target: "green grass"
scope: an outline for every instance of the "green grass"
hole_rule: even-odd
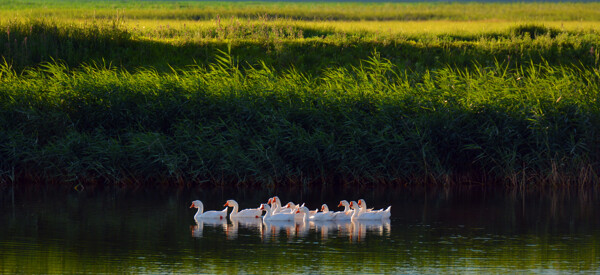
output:
[[[0,18],[10,19],[19,17],[73,19],[112,19],[139,20],[143,19],[160,20],[212,20],[218,15],[223,18],[234,18],[255,19],[263,17],[274,18],[285,18],[297,20],[326,21],[371,20],[407,20],[411,21],[436,20],[467,21],[471,20],[564,21],[597,21],[600,16],[600,4],[595,3],[434,3],[361,3],[277,2],[256,2],[154,1],[91,1],[63,0],[59,1],[23,0],[19,1],[3,1],[0,5]]]
[[[600,36],[596,3],[431,4],[123,2],[78,1],[78,8],[71,8],[72,1],[1,3],[0,52],[5,61],[0,68],[0,179],[42,182],[79,182],[257,184],[378,184],[435,183],[581,184],[597,182],[599,168],[599,87]],[[37,20],[47,14],[49,19]]]

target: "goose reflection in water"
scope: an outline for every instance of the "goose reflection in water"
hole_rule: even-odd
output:
[[[295,228],[295,233],[297,237],[304,238],[308,236],[310,227],[309,222],[303,219],[299,221],[296,221]]]
[[[324,240],[328,239],[330,233],[331,233],[336,229],[338,228],[338,224],[336,222],[332,221],[321,221],[315,220],[317,221],[311,221],[311,228],[314,228],[316,232],[320,232],[321,239]],[[348,223],[350,222],[348,219]]]
[[[263,223],[264,227],[263,233],[261,236],[263,241],[276,240],[281,232],[285,232],[285,234],[289,239],[298,238],[305,238],[308,236],[310,229],[310,225],[308,221],[304,220],[299,220],[297,221],[266,221]]]
[[[360,220],[362,221],[355,220],[351,221],[350,227],[352,229],[349,233],[349,238],[351,242],[361,242],[365,240],[367,234],[380,236],[389,235],[391,228],[389,219],[384,219],[382,220]]]
[[[291,234],[295,234],[296,229],[295,228],[296,224],[295,221],[263,221],[264,229],[261,236],[262,240],[265,241],[273,240],[277,239],[281,231],[285,231],[288,237],[294,236]]]
[[[196,220],[196,225],[191,226],[190,228],[192,237],[196,238],[200,238],[203,236],[203,232],[205,228],[205,226],[208,227],[214,227],[216,228],[221,227],[222,230],[225,231],[227,230],[227,220],[211,219],[198,219],[200,220]]]
[[[191,231],[192,237],[199,238],[203,238],[203,230],[207,228],[213,228],[223,230],[228,240],[233,240],[237,239],[240,228],[249,230],[251,234],[257,234],[261,238],[263,242],[276,242],[281,240],[279,238],[283,233],[288,240],[299,238],[297,239],[303,239],[309,237],[310,232],[315,232],[321,240],[326,240],[332,237],[341,238],[348,238],[350,242],[362,242],[369,236],[389,236],[391,231],[390,219],[375,220],[313,221],[302,220],[298,221],[262,221],[261,219],[247,218],[234,218],[229,221],[212,219],[208,220],[199,220],[196,225],[191,226]]]
[[[228,240],[232,240],[238,238],[238,232],[239,228],[243,228],[248,229],[251,231],[257,232],[262,235],[262,220],[254,218],[230,218],[231,222],[230,224],[227,224],[225,231]]]

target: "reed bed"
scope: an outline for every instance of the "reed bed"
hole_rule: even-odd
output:
[[[102,64],[83,65],[80,69],[70,69],[61,62],[50,63],[18,74],[6,63],[0,71],[0,130],[0,151],[3,157],[0,168],[3,178],[39,181],[174,183],[260,184],[268,186],[282,184],[367,184],[452,183],[456,182],[521,184],[540,183],[569,185],[598,182],[600,106],[599,99],[600,71],[595,68],[530,63],[513,68],[502,63],[468,69],[451,67],[419,74],[402,70],[376,53],[353,68],[333,67],[314,75],[291,70],[278,71],[268,66],[242,67],[230,56],[222,52],[215,63],[162,74],[148,68],[134,73]]]

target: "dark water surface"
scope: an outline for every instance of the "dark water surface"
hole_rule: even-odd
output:
[[[190,189],[139,190],[121,189],[76,191],[72,189],[48,187],[41,188],[23,187],[15,189],[0,186],[0,273],[343,273],[589,273],[600,274],[600,193],[596,190],[583,189],[552,191],[535,190],[522,192],[518,190],[472,188],[452,189],[439,188],[366,190],[258,190]],[[236,199],[242,208],[256,207],[276,193],[283,201],[305,202],[312,210],[326,202],[334,210],[341,199],[354,200],[364,198],[370,207],[381,208],[392,204],[392,216],[389,221],[362,223],[263,223],[250,220],[196,223],[193,218],[196,209],[188,209],[192,199],[201,199],[208,210],[222,209],[226,199]]]

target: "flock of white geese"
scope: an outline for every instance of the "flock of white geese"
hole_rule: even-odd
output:
[[[204,211],[203,203],[199,200],[194,200],[189,208],[198,208],[197,212],[194,216],[195,220],[214,219],[222,220],[227,218],[228,208],[232,207],[233,209],[229,215],[230,219],[237,218],[261,219],[264,221],[296,221],[301,220],[324,221],[342,221],[347,220],[351,221],[384,220],[389,219],[391,214],[391,205],[384,209],[375,210],[368,208],[364,199],[349,202],[345,200],[340,201],[337,207],[344,207],[343,211],[330,211],[327,205],[323,204],[320,209],[310,210],[303,204],[299,205],[289,201],[286,205],[282,206],[279,197],[274,196],[265,203],[261,204],[258,208],[254,208],[239,210],[239,204],[234,200],[227,200],[222,211]]]

